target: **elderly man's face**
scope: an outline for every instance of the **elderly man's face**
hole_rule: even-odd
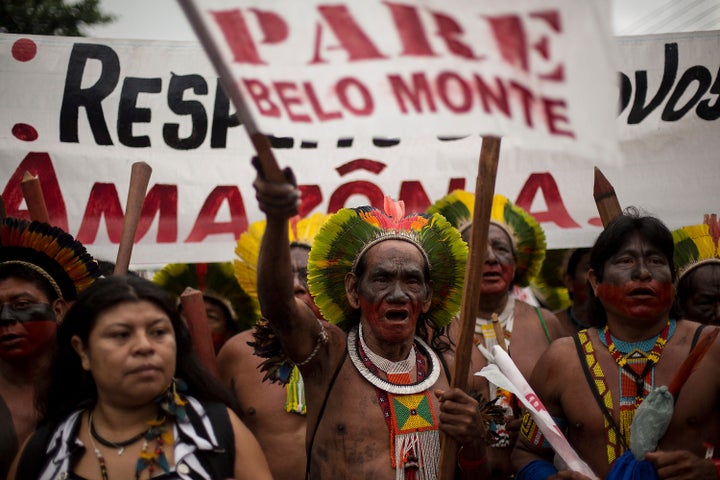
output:
[[[486,294],[496,294],[508,292],[511,288],[515,273],[515,260],[512,242],[507,233],[500,227],[491,223],[488,231],[487,248],[486,257],[482,272],[481,293]]]
[[[691,285],[691,292],[685,302],[684,308],[686,318],[706,324],[716,325],[720,325],[720,263],[709,263],[705,265],[699,266],[693,271],[689,272]]]
[[[416,246],[408,242],[399,240],[386,240],[372,247],[365,255],[366,268],[357,285],[356,302],[374,337],[381,341],[393,343],[406,341],[414,338],[416,325],[420,315],[430,309],[431,289],[425,274],[424,257]]]

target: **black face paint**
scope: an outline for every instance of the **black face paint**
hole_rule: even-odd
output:
[[[21,306],[17,305],[7,304],[0,305],[0,326],[6,324],[42,321],[48,321],[55,322],[55,315],[51,305],[46,303],[26,303]]]

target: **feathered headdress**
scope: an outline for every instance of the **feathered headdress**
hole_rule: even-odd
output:
[[[674,251],[674,264],[678,274],[677,281],[693,270],[701,265],[714,262],[720,263],[720,229],[716,213],[712,215],[705,215],[705,223],[697,225],[685,226],[674,230],[672,234],[675,246]]]
[[[540,271],[546,253],[546,242],[544,233],[538,222],[523,209],[515,205],[502,195],[495,194],[491,211],[491,222],[503,228],[511,238],[516,255],[516,265],[515,284],[522,286],[528,286],[530,282]],[[442,215],[461,232],[471,225],[474,211],[474,194],[460,190],[456,190],[436,202],[428,209],[428,213],[438,213]]]
[[[16,264],[23,265],[41,274],[49,283],[60,298],[71,301],[101,276],[98,264],[81,243],[60,228],[36,221],[31,222],[16,218],[4,218],[0,224],[0,264]]]
[[[416,245],[425,256],[429,266],[433,283],[433,293],[428,316],[438,328],[447,325],[460,308],[467,250],[467,246],[456,229],[440,215],[417,214],[405,216],[403,202],[392,202],[386,197],[385,213],[373,207],[345,208],[332,215],[319,232],[310,252],[308,268],[308,285],[316,303],[326,320],[336,324],[349,316],[353,310],[348,301],[345,289],[345,276],[354,269],[358,261],[370,247],[384,240],[395,239],[411,242]]]
[[[539,273],[530,281],[530,287],[533,293],[543,305],[553,311],[563,310],[569,307],[572,303],[568,290],[563,281],[566,266],[573,249],[559,249],[557,250],[547,250],[545,258],[543,262]]]
[[[250,328],[255,322],[258,316],[251,298],[240,286],[234,276],[233,265],[229,262],[222,262],[218,263],[199,263],[195,264],[181,263],[170,263],[154,274],[152,281],[178,297],[189,287],[199,290],[207,297],[222,305],[231,319],[237,326],[239,331]]]

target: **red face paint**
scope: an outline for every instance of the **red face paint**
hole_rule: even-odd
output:
[[[407,242],[394,240],[387,240],[372,247],[366,254],[366,271],[358,281],[358,302],[363,316],[368,322],[372,335],[381,342],[399,343],[414,338],[417,321],[427,305],[428,287],[424,272],[424,259],[417,247]]]
[[[505,293],[509,291],[513,281],[515,273],[515,260],[512,242],[505,231],[501,227],[491,224],[488,233],[488,245],[485,262],[483,266],[481,282],[481,293],[488,295]]]
[[[596,291],[597,296],[607,311],[625,317],[654,318],[664,314],[670,309],[674,296],[674,288],[671,283],[652,280],[648,282],[629,282],[621,285],[599,284]]]
[[[420,309],[411,307],[407,308],[394,305],[389,305],[385,302],[376,303],[362,297],[359,298],[360,307],[363,312],[364,317],[368,322],[374,336],[382,341],[390,343],[399,343],[405,341],[409,338],[414,338],[417,320],[421,311]]]
[[[32,282],[11,277],[0,280],[0,359],[7,361],[19,360],[24,361],[39,357],[51,351],[54,344],[57,327],[55,313],[46,295]]]
[[[55,320],[53,318],[40,321],[15,322],[11,323],[7,322],[3,322],[0,326],[0,359],[7,361],[22,359],[30,359],[34,357],[38,357],[50,351],[54,344],[57,327]]]

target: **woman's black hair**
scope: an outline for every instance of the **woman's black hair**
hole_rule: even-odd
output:
[[[99,279],[80,295],[68,311],[58,329],[57,336],[57,351],[52,365],[48,383],[41,391],[36,403],[44,422],[58,422],[77,408],[87,408],[98,400],[96,386],[91,374],[82,368],[80,357],[71,345],[72,336],[78,336],[85,346],[100,314],[122,303],[144,301],[151,302],[168,315],[174,328],[176,344],[176,362],[175,377],[183,379],[189,388],[186,393],[203,401],[216,401],[224,403],[231,408],[235,407],[234,397],[200,362],[193,350],[189,330],[177,311],[175,299],[160,286],[138,276],[124,275]]]
[[[632,236],[636,234],[649,243],[659,249],[667,261],[671,272],[672,281],[675,281],[675,271],[673,267],[674,242],[670,231],[661,220],[652,216],[640,214],[639,210],[633,207],[628,207],[624,214],[612,220],[605,229],[601,232],[592,248],[589,261],[589,266],[600,283],[603,279],[605,264],[612,256],[619,252]],[[593,326],[601,327],[605,325],[607,321],[606,312],[600,300],[596,297],[592,288],[588,285],[590,300],[590,320]]]

